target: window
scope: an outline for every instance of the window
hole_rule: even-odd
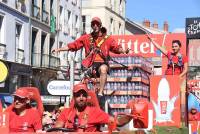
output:
[[[114,10],[114,5],[115,7],[114,3],[115,5],[115,0],[111,0],[110,2],[111,6],[111,9]]]
[[[77,37],[77,35],[79,31],[79,19],[77,15],[75,15],[75,35],[73,35]]]
[[[122,17],[123,15],[123,5],[122,0],[120,0],[119,9],[119,13]]]
[[[0,43],[4,44],[2,43],[4,43],[4,34],[5,36],[4,29],[4,17],[0,15]]]
[[[22,25],[18,23],[16,23],[16,48],[18,48],[23,49],[23,48],[21,40],[21,33]]]
[[[22,36],[23,38],[22,33],[22,25],[18,23],[16,23],[16,32],[15,30],[16,36],[15,34],[16,41],[15,39],[16,43],[16,61],[19,63],[23,63],[24,61],[24,47],[22,41]]]
[[[71,11],[67,10],[67,16],[66,25],[67,23],[66,28],[66,32],[70,35],[72,36],[72,31],[71,33],[72,25],[72,18]]]
[[[82,16],[82,21],[83,33],[87,32],[86,31],[86,16]]]
[[[64,16],[63,7],[61,5],[59,8],[59,16],[60,14],[59,18],[59,22],[60,20],[59,25],[59,30],[61,30],[61,32],[64,25]]]

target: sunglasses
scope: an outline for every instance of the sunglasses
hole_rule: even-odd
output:
[[[24,98],[21,98],[17,96],[15,96],[14,99],[14,101],[24,102],[28,99]]]
[[[82,94],[83,97],[87,97],[87,93],[83,90],[80,91],[76,93],[74,93],[74,97],[80,97]]]
[[[100,26],[100,23],[96,21],[93,21],[91,24],[91,26],[96,26],[94,25]]]

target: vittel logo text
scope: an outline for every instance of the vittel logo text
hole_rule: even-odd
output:
[[[118,39],[118,44],[121,44],[123,48],[127,48],[124,46],[126,46],[133,51],[131,52],[137,54],[143,53],[141,54],[155,54],[155,48],[153,44],[151,43],[153,42],[144,42],[146,41],[139,43],[140,42],[136,39],[137,40],[133,40],[129,39],[126,43],[125,39]]]

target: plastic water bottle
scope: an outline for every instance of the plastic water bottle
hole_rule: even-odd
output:
[[[121,90],[121,83],[119,81],[117,84],[117,90]]]
[[[141,83],[139,83],[138,88],[139,91],[142,91],[142,87]]]
[[[135,61],[135,57],[133,57],[131,58],[132,62],[131,60],[132,64],[136,64]]]
[[[121,89],[119,90],[124,90],[124,83],[122,81],[121,85]]]
[[[138,70],[135,70],[134,74],[135,72],[135,77],[138,77],[139,75],[139,74]]]
[[[127,75],[127,70],[124,70],[124,77],[128,76]]]
[[[114,82],[114,88],[113,88],[116,92],[117,88],[117,84],[118,83]]]
[[[124,96],[121,96],[120,99],[120,101],[121,99],[120,104],[125,104]]]
[[[110,85],[110,90],[114,90],[114,85],[113,84],[115,83],[111,82]]]
[[[125,56],[124,59],[124,64],[127,65],[128,63],[128,57]]]
[[[121,98],[119,97],[117,97],[117,103],[115,104],[121,104]]]
[[[118,102],[117,96],[114,96],[113,100],[113,104],[117,104]]]
[[[132,90],[135,90],[135,83],[133,81],[131,85],[132,85]]]
[[[106,85],[107,85],[106,89],[110,90],[111,89],[109,81]]]
[[[132,77],[132,70],[128,70],[127,77]]]
[[[135,64],[138,64],[138,57],[135,57]]]
[[[124,83],[124,90],[128,90],[128,86],[127,83],[128,82]]]
[[[137,92],[138,88],[138,83],[139,82],[135,83],[135,89]]]
[[[141,64],[142,62],[141,57],[138,57],[138,64]]]
[[[128,64],[132,64],[132,61],[131,56],[128,56]]]
[[[128,96],[124,96],[124,104],[127,104],[128,102]]]
[[[124,71],[125,70],[121,69],[121,73],[120,77],[123,78],[124,76]]]
[[[114,77],[118,77],[118,71],[116,70],[114,70]]]
[[[131,88],[131,84],[132,83],[128,82],[128,90],[131,91],[132,87]]]

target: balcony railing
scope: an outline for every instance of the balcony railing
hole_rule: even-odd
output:
[[[40,20],[40,7],[39,7],[35,5],[33,5],[32,8],[32,17],[33,17]]]
[[[43,22],[47,24],[49,23],[49,13],[47,11],[43,10],[42,13],[42,22]]]
[[[57,57],[52,56],[52,55],[37,53],[33,53],[32,56],[32,66],[38,67],[53,68],[57,68],[60,64],[60,59]]]
[[[7,58],[6,45],[1,43],[0,44],[0,59],[6,59]]]

